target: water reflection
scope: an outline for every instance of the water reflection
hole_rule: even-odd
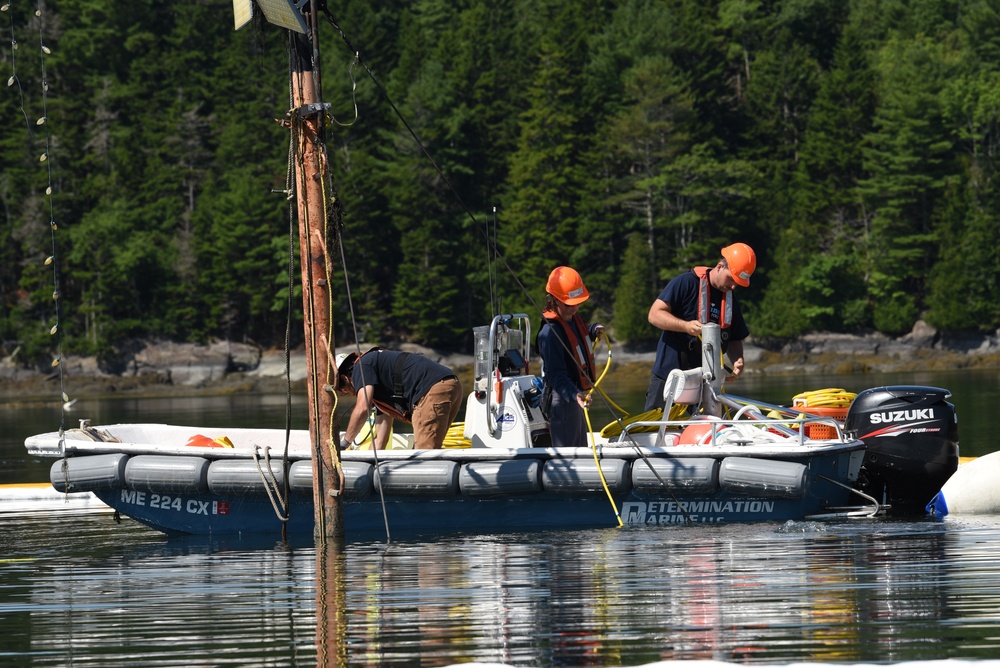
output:
[[[0,630],[13,665],[220,665],[444,665],[472,661],[538,666],[637,665],[662,660],[873,662],[944,658],[983,659],[1000,653],[1000,565],[991,547],[1000,537],[1000,520],[905,522],[872,521],[817,524],[638,529],[443,537],[438,540],[351,543],[325,561],[305,536],[290,544],[271,539],[168,538],[125,520],[116,525],[110,514],[43,514],[26,520],[1,513],[0,544],[5,545],[0,581]]]

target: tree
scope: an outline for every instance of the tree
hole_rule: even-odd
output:
[[[617,338],[632,345],[637,346],[654,341],[658,338],[658,331],[648,323],[648,312],[654,296],[644,302],[638,297],[648,292],[648,278],[651,262],[651,254],[644,238],[640,233],[634,233],[629,236],[628,244],[622,262],[621,278],[615,291],[614,308],[614,333]]]
[[[871,175],[861,183],[867,207],[874,211],[869,240],[869,290],[874,302],[874,325],[886,334],[899,334],[909,331],[918,316],[928,270],[933,263],[936,241],[932,228],[933,209],[944,185],[945,160],[952,143],[941,127],[940,91],[950,74],[943,45],[920,35],[910,39],[894,34],[881,54],[877,68],[880,78],[881,101],[876,111],[865,157],[865,168]]]

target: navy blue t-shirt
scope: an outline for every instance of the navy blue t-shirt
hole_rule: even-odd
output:
[[[364,354],[354,366],[352,373],[352,381],[358,392],[367,385],[373,385],[374,400],[393,406],[403,415],[409,415],[414,407],[433,385],[447,378],[456,376],[452,370],[419,354],[408,354],[400,351],[374,350]],[[394,398],[395,367],[398,357],[403,354],[408,355],[403,362],[401,372],[402,398]]]
[[[701,343],[699,339],[680,332],[663,331],[658,342],[656,359],[652,369],[654,375],[664,378],[674,369],[685,369],[695,368],[701,365]],[[670,305],[671,313],[681,319],[687,321],[698,319],[698,296],[700,288],[700,280],[692,270],[671,279],[657,298]],[[749,331],[744,321],[738,300],[734,293],[732,297],[732,322],[730,327],[721,329],[723,351],[727,350],[729,341],[741,341],[749,336]],[[711,287],[710,292],[710,322],[719,323],[723,292]]]
[[[557,324],[553,325],[543,318],[536,342],[543,364],[543,380],[557,392],[565,403],[575,405],[575,395],[582,391],[577,363],[575,357],[577,345],[588,345],[581,339],[571,344],[564,329]],[[587,332],[579,332],[580,337],[586,335],[593,338],[599,325],[593,323],[587,326]],[[570,326],[576,330],[575,325],[571,323]],[[595,369],[587,372],[593,374]]]

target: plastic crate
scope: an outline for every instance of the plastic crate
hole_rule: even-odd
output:
[[[849,406],[839,407],[818,407],[794,406],[795,410],[808,415],[833,418],[842,424],[846,419],[849,410]],[[832,426],[825,424],[806,424],[806,437],[816,439],[830,439],[836,437],[836,431]]]

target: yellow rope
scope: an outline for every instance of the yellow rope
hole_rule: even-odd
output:
[[[839,388],[827,388],[818,390],[809,391],[798,394],[793,397],[793,406],[798,407],[849,407],[858,394]]]
[[[443,444],[443,448],[472,448],[472,440],[464,437],[464,422],[454,422],[449,428]]]
[[[662,408],[656,408],[633,416],[626,414],[621,418],[606,425],[601,431],[601,435],[607,438],[619,435],[623,432],[623,427],[635,422],[648,421],[658,421],[662,419]],[[683,419],[687,412],[687,407],[680,404],[674,404],[671,408],[668,419],[673,421]],[[629,431],[630,433],[655,432],[659,427],[651,425],[638,427]]]

